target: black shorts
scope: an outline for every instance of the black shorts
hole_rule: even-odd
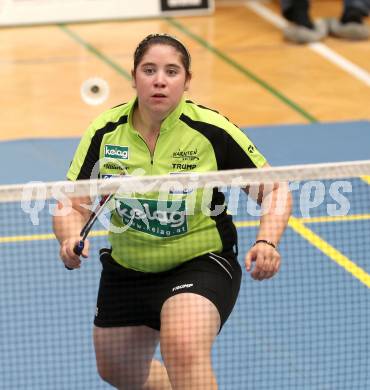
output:
[[[222,327],[229,316],[235,304],[241,283],[241,268],[233,251],[219,254],[209,253],[188,261],[173,269],[159,273],[148,273],[131,270],[123,267],[112,258],[109,249],[100,249],[100,259],[103,266],[98,294],[96,314],[94,324],[99,327],[115,327],[144,325],[160,331],[160,315],[163,303],[172,296],[182,293],[194,293],[206,297],[216,306],[220,315]]]

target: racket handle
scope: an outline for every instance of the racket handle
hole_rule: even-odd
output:
[[[82,240],[80,240],[75,246],[73,250],[75,254],[79,256],[81,255],[84,248],[84,241]]]
[[[75,246],[73,250],[76,255],[80,256],[84,248],[84,241],[82,240],[80,240]],[[74,269],[67,266],[64,267],[69,270],[73,270]]]

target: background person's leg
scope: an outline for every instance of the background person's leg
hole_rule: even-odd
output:
[[[312,21],[310,14],[310,4],[309,0],[280,0],[281,10],[284,17],[286,19],[291,23],[283,30],[284,38],[292,42],[301,44],[315,42],[319,41],[327,35],[327,26],[326,22],[322,20]]]
[[[335,19],[329,19],[328,23],[329,25],[329,33],[333,36],[346,39],[355,40],[359,40],[368,39],[370,34],[368,26],[362,22],[364,18],[369,15],[370,7],[370,0],[344,0],[343,5],[343,12],[341,17],[339,20]]]

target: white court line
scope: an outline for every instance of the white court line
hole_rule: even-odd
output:
[[[329,48],[325,45],[321,43],[311,43],[306,45],[312,50],[337,66],[348,73],[352,76],[363,82],[365,85],[370,86],[370,73],[358,66],[348,60],[334,51]],[[272,24],[282,30],[288,23],[281,17],[270,10],[259,2],[255,1],[249,1],[244,3],[245,7],[248,8]]]

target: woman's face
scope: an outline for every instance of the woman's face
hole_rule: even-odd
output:
[[[135,74],[133,71],[133,86],[137,91],[139,106],[139,110],[143,110],[162,120],[178,105],[183,95],[184,91],[188,89],[190,78],[187,74],[181,60],[181,55],[174,47],[163,44],[153,44],[147,51],[138,65]]]

